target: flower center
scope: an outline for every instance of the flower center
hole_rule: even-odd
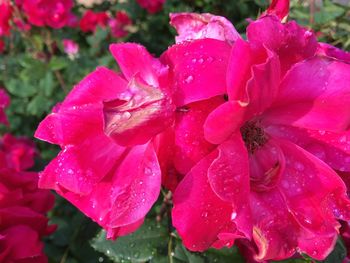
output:
[[[257,121],[247,121],[240,129],[241,134],[246,146],[249,153],[252,154],[256,151],[255,150],[263,146],[268,140],[268,139],[262,127],[259,126],[259,122]]]

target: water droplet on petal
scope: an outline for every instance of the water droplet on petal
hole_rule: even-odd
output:
[[[192,77],[194,76],[190,75],[189,76],[185,78],[184,82],[188,84],[192,83],[194,78]]]
[[[237,213],[236,212],[232,212],[231,216],[231,220],[233,220],[237,217]]]

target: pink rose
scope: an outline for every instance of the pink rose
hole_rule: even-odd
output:
[[[126,27],[132,25],[132,21],[126,12],[122,11],[117,11],[115,17],[109,21],[109,25],[111,29],[111,33],[113,37],[119,38],[127,36],[129,32],[128,32]]]
[[[109,238],[114,238],[136,230],[153,204],[157,200],[161,184],[161,169],[166,171],[170,167],[187,171],[193,162],[197,161],[205,155],[207,151],[201,149],[203,145],[211,149],[204,140],[202,126],[210,108],[223,102],[223,97],[210,99],[225,92],[224,82],[216,83],[216,76],[225,66],[231,46],[227,42],[210,39],[200,39],[170,48],[159,60],[151,56],[144,47],[134,44],[113,44],[110,49],[123,74],[118,74],[102,66],[89,75],[72,90],[63,103],[56,107],[50,115],[45,118],[36,131],[36,137],[61,146],[62,152],[43,170],[39,183],[40,187],[54,189],[107,230]],[[193,129],[199,133],[185,140],[173,141],[166,141],[167,147],[161,143],[168,133],[176,132],[180,136],[186,136],[186,128],[194,118],[198,118]],[[167,152],[172,145],[176,147],[178,160],[174,163],[158,160],[157,153],[161,151]],[[189,78],[191,73],[206,69],[212,72],[213,76],[202,75],[194,79]],[[213,86],[205,92],[200,92],[200,85],[205,82]],[[194,151],[185,158],[181,157],[182,147]],[[199,55],[203,55],[203,61],[193,62]],[[193,94],[188,92],[190,85],[194,85]],[[193,63],[192,70],[185,65],[189,62]],[[176,69],[184,70],[174,76]],[[179,94],[175,96],[174,90],[178,90]],[[193,141],[193,146],[186,145]],[[194,109],[188,112],[187,107]]]
[[[74,58],[78,55],[79,49],[79,44],[70,39],[63,39],[62,41],[64,49],[64,51],[70,58]]]
[[[232,245],[236,239],[246,239],[244,245],[250,247],[252,256],[257,261],[286,259],[299,251],[320,260],[325,258],[333,248],[340,225],[337,219],[350,220],[350,204],[344,183],[333,169],[348,171],[350,167],[350,153],[348,149],[348,139],[350,100],[348,89],[350,65],[326,56],[316,56],[317,42],[313,34],[292,22],[283,25],[275,16],[266,16],[248,25],[247,33],[248,41],[238,39],[234,44],[226,71],[222,78],[227,84],[228,101],[222,104],[210,113],[204,124],[204,135],[209,142],[218,145],[212,152],[194,165],[177,187],[174,195],[173,222],[188,249],[202,251],[212,247],[219,248]]]
[[[36,26],[48,26],[54,28],[61,28],[67,25],[71,16],[71,9],[73,6],[73,0],[23,0],[21,6],[28,19],[30,23]]]
[[[4,263],[17,263],[24,262],[41,263],[46,263],[47,259],[43,252],[43,243],[41,240],[42,237],[51,233],[55,230],[55,226],[48,226],[48,218],[44,215],[54,205],[54,197],[48,190],[39,190],[37,187],[38,174],[27,172],[17,172],[11,169],[0,169],[0,194],[1,198],[0,203],[0,215],[1,219],[0,230],[0,260]]]
[[[81,30],[84,32],[95,32],[97,26],[102,27],[106,27],[109,18],[106,12],[94,12],[90,10],[87,10],[84,14],[80,21],[79,25]]]
[[[10,31],[10,25],[9,23],[12,16],[12,9],[8,0],[4,0],[0,2],[0,36],[7,35],[9,35]]]
[[[10,134],[5,134],[0,140],[0,168],[5,167],[11,168],[17,171],[22,171],[26,170],[30,168],[34,165],[34,158],[37,153],[34,143],[28,139],[23,137],[16,138]]]

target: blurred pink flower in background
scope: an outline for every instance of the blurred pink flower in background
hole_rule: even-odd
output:
[[[107,13],[105,12],[95,12],[91,10],[87,10],[84,14],[79,23],[80,29],[84,32],[95,32],[95,31],[98,26],[104,28],[108,23],[109,18]]]
[[[52,225],[48,227],[48,219],[45,214],[54,206],[54,196],[50,191],[37,188],[38,174],[33,172],[19,172],[9,168],[0,168],[0,216],[1,220],[0,229],[0,259],[2,263],[20,263],[24,262],[33,263],[47,263],[48,261],[43,251],[44,244],[41,240],[43,237],[52,233],[56,227]]]
[[[147,10],[148,12],[152,14],[157,12],[161,10],[162,9],[164,4],[166,0],[136,0],[139,5],[143,8]]]
[[[78,43],[77,43],[70,39],[63,39],[62,41],[64,49],[64,51],[68,56],[71,60],[72,59],[76,58],[79,52],[79,47]]]
[[[128,14],[124,11],[117,11],[114,18],[113,18],[109,20],[109,24],[112,36],[118,38],[124,37],[128,35],[129,31],[128,33],[127,27],[132,25],[132,21]]]
[[[9,1],[7,0],[1,0],[0,3],[0,36],[7,35],[9,35],[10,31],[10,25],[9,23],[12,16],[12,9]]]
[[[39,1],[27,0],[22,0],[21,7],[28,19],[29,23],[36,26],[48,26],[54,28],[61,28],[67,25],[71,16],[71,10],[73,6],[73,0],[43,0]]]
[[[22,171],[26,170],[30,168],[34,165],[34,158],[37,154],[37,152],[34,143],[30,139],[23,137],[16,137],[10,134],[4,134],[0,139],[0,168],[7,167],[13,169],[17,171]]]
[[[10,105],[10,98],[6,92],[5,91],[5,90],[0,88],[0,124],[8,124],[7,118],[5,113],[5,109]],[[0,52],[1,54],[1,50],[5,47],[2,48],[1,43],[4,45],[4,44],[0,39]]]

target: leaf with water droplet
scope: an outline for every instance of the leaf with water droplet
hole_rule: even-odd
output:
[[[146,219],[144,224],[135,232],[127,236],[118,238],[116,241],[106,240],[106,232],[102,231],[91,241],[91,245],[98,251],[103,253],[116,262],[120,262],[124,259],[124,262],[145,262],[150,260],[159,254],[158,252],[167,246],[168,233],[166,227],[158,224],[154,219]]]

